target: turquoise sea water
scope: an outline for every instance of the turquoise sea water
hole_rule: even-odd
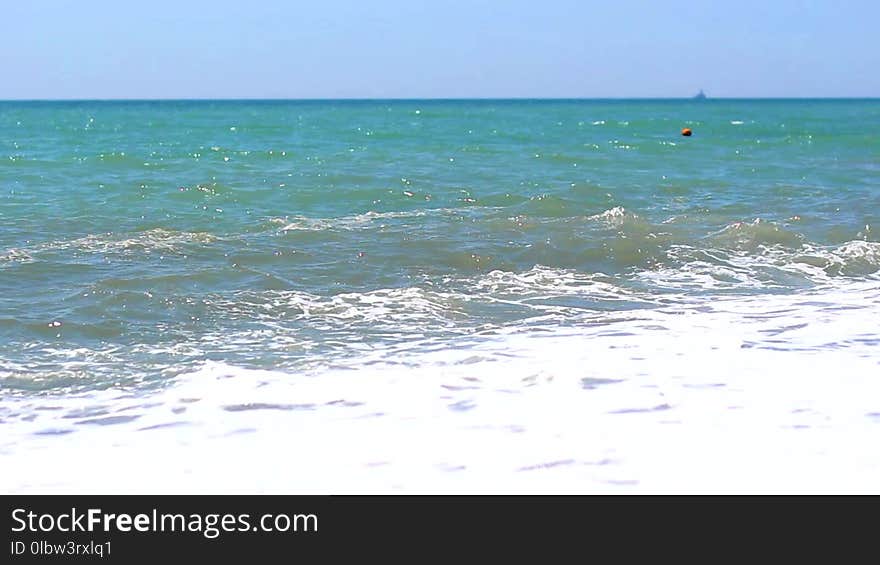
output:
[[[432,422],[430,437],[441,444],[480,445],[473,427],[534,430],[530,418],[565,410],[561,404],[529,397],[503,417],[489,408],[552,381],[574,418],[634,409],[681,422],[676,410],[705,405],[702,400],[671,401],[667,387],[705,378],[721,403],[734,405],[729,390],[752,392],[757,385],[806,390],[785,367],[803,365],[821,399],[839,376],[861,379],[878,374],[880,334],[880,100],[486,101],[328,101],[0,102],[0,427],[6,428],[3,453],[27,461],[31,449],[57,449],[60,443],[92,445],[97,434],[114,434],[125,447],[141,450],[140,435],[173,428],[173,440],[198,445],[241,429],[266,442],[254,458],[274,452],[287,434],[376,420],[391,434],[415,421]],[[439,476],[485,477],[516,476],[548,461],[528,459],[481,475],[479,450],[432,456],[415,464],[404,447],[340,462],[349,468],[396,469],[416,465],[421,488],[445,484]],[[510,446],[509,455],[540,452],[560,429],[574,433],[546,469],[593,469],[567,448],[584,443],[569,422],[535,437],[533,450]],[[873,435],[880,431],[880,404],[844,410]],[[166,395],[197,386],[191,397],[216,409],[199,415]],[[778,412],[833,418],[809,402]],[[11,483],[21,488],[50,488],[27,472]],[[342,426],[333,440],[348,454],[351,429]],[[397,488],[386,473],[367,486],[378,490]],[[661,394],[642,407],[629,405],[646,390]],[[346,476],[324,486],[333,489],[362,484]],[[621,484],[646,484],[637,466]],[[591,407],[598,392],[612,396],[599,408]],[[298,488],[279,479],[273,489]],[[460,417],[482,418],[462,427]],[[432,407],[416,411],[420,397]],[[219,439],[213,454],[230,445]]]

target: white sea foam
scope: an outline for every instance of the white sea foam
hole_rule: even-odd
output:
[[[253,370],[213,361],[178,377],[165,389],[148,394],[107,391],[61,397],[7,399],[0,414],[6,428],[0,439],[0,459],[6,492],[662,492],[880,492],[880,451],[875,440],[880,427],[880,336],[876,324],[880,310],[880,280],[837,280],[835,284],[797,294],[717,297],[628,312],[609,312],[607,322],[568,327],[511,327],[480,338],[452,338],[432,349],[370,350],[316,373]],[[91,462],[57,467],[58,460]]]
[[[535,266],[531,269],[520,273],[496,270],[478,278],[473,283],[478,296],[505,294],[524,295],[539,294],[544,296],[557,294],[576,295],[586,294],[611,300],[620,298],[623,289],[609,282],[611,278],[601,273],[591,274],[580,273],[576,271]]]
[[[27,252],[21,249],[11,248],[3,252],[0,252],[0,268],[6,263],[29,263],[33,261],[33,257]]]
[[[76,239],[52,241],[34,246],[31,252],[52,251],[70,251],[96,253],[134,254],[139,253],[180,253],[184,245],[205,245],[216,241],[218,237],[206,232],[193,232],[179,231],[160,228],[155,228],[141,232],[128,234],[105,233],[101,234],[93,234]]]
[[[612,226],[618,226],[628,218],[636,217],[622,207],[618,206],[588,217],[589,220],[600,221]]]
[[[332,218],[322,218],[302,216],[290,216],[283,218],[274,218],[268,221],[275,223],[285,223],[280,231],[321,231],[330,229],[344,231],[351,231],[376,228],[376,222],[400,219],[416,218],[428,215],[451,215],[468,214],[467,210],[452,208],[434,208],[403,211],[377,212],[371,211],[354,215]]]
[[[760,289],[773,287],[786,288],[795,280],[799,280],[804,284],[828,286],[847,283],[840,275],[870,276],[880,272],[880,243],[857,240],[837,246],[817,246],[803,243],[795,249],[757,244],[758,252],[740,251],[729,252],[707,249],[700,250],[689,245],[672,245],[667,253],[673,264],[667,267],[639,272],[635,277],[649,282],[659,288],[674,290]]]

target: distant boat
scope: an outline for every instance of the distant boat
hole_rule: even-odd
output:
[[[698,94],[696,94],[693,98],[693,99],[698,100],[702,100],[707,98],[705,93],[704,93],[702,89],[701,89]]]

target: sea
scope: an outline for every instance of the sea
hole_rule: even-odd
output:
[[[292,494],[451,493],[880,493],[880,99],[534,100],[79,101],[0,102],[0,491],[7,493],[288,493]]]

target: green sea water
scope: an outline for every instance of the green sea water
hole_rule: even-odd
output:
[[[701,265],[716,285],[695,284],[687,292],[791,292],[813,283],[809,276],[783,268],[799,262],[818,266],[831,276],[858,277],[878,270],[875,246],[853,257],[834,258],[834,246],[880,240],[880,102],[872,100],[715,100],[703,101],[23,102],[0,103],[0,358],[4,363],[3,384],[26,391],[149,380],[207,358],[271,367],[324,360],[355,343],[377,346],[425,335],[436,337],[525,322],[545,312],[484,284],[495,273],[525,273],[537,267],[604,279],[612,284],[660,295],[668,288],[638,275]],[[639,308],[644,302],[616,296],[606,299],[549,295],[531,299],[558,312]],[[363,310],[370,292],[389,296],[377,323]],[[757,260],[732,273],[722,269],[736,259]],[[684,126],[696,132],[690,139],[678,133]]]
[[[663,354],[681,344],[719,338],[698,351],[720,351],[743,319],[763,324],[739,336],[726,368],[742,363],[753,374],[777,374],[793,357],[756,358],[749,351],[805,351],[877,367],[880,251],[880,100],[713,100],[246,101],[0,102],[0,394],[6,400],[0,418],[26,434],[67,433],[97,419],[121,426],[116,405],[93,400],[105,392],[143,399],[192,380],[208,384],[217,375],[248,383],[253,370],[278,383],[336,373],[367,375],[373,366],[406,368],[401,384],[442,366],[486,382],[517,372],[517,390],[563,359],[579,390],[588,391],[638,375],[675,378],[681,368]],[[278,388],[272,398],[224,405],[228,411],[309,406]],[[90,397],[99,408],[70,407],[58,423],[40,424],[41,402],[71,402]],[[521,373],[508,359],[523,359],[543,367]],[[325,402],[350,397],[345,388],[334,385]],[[629,347],[639,349],[624,359],[602,357]],[[459,398],[449,410],[469,410],[474,404]],[[408,393],[389,387],[385,400]]]

